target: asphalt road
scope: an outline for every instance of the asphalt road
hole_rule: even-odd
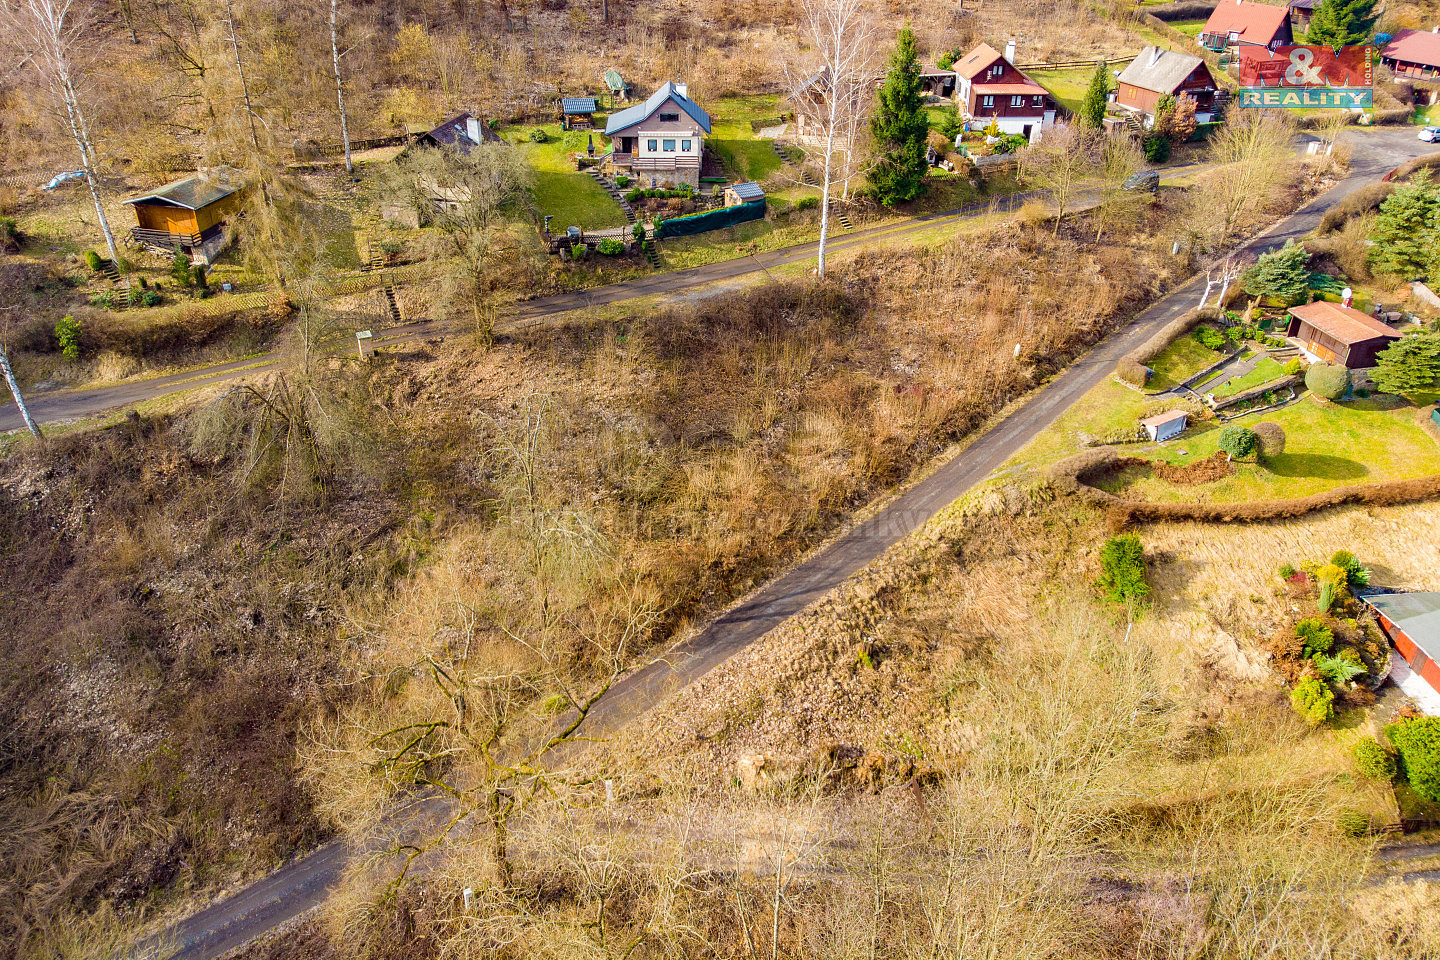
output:
[[[673,691],[703,675],[821,597],[934,516],[1001,465],[1110,373],[1119,357],[1144,341],[1156,328],[1196,305],[1204,282],[1192,279],[1131,320],[934,473],[904,491],[874,516],[851,527],[815,553],[720,616],[658,660],[620,680],[594,709],[595,733],[613,732]],[[266,933],[323,902],[328,892],[339,880],[351,853],[337,840],[167,929],[140,949],[167,946],[178,960],[211,960]],[[1347,180],[1241,248],[1255,255],[1313,230],[1325,210],[1360,185],[1376,179],[1408,157],[1428,152],[1411,131],[1369,132],[1356,139],[1351,173]],[[607,290],[637,289],[629,284],[588,292],[593,296]],[[774,255],[804,258],[797,247]],[[716,269],[736,270],[734,263],[712,265]],[[726,278],[723,272],[696,283]],[[845,239],[861,240],[864,234],[850,234]]]

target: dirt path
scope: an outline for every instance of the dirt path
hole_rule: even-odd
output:
[[[1195,306],[1204,282],[1193,278],[1133,319],[934,473],[905,490],[873,517],[844,531],[840,536],[709,623],[697,633],[676,645],[667,657],[626,676],[595,709],[599,731],[613,731],[648,710],[657,700],[709,671],[821,597],[981,481],[1049,425],[1085,393],[1111,373],[1118,358],[1141,343],[1159,326]],[[211,960],[320,905],[341,875],[349,854],[341,843],[332,843],[164,931],[177,960]],[[1376,179],[1407,157],[1426,152],[1407,130],[1409,137],[1369,135],[1356,143],[1350,178],[1242,248],[1257,252],[1275,248],[1314,229],[1325,210],[1362,184]]]

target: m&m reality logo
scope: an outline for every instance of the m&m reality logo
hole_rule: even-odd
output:
[[[1272,50],[1243,51],[1238,61],[1240,80],[1239,103],[1241,107],[1290,109],[1320,107],[1358,109],[1367,109],[1373,106],[1373,47],[1280,46]]]

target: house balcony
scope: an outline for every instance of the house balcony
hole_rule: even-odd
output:
[[[609,155],[606,159],[617,168],[626,169],[637,172],[648,171],[671,171],[696,167],[700,166],[700,157],[691,155],[672,158],[641,158],[632,153],[623,153],[616,151]]]
[[[177,245],[185,250],[193,252],[221,235],[224,229],[219,225],[215,225],[198,234],[184,234],[138,227],[131,228],[130,239],[134,244],[165,253],[172,252]]]

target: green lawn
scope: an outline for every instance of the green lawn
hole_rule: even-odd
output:
[[[731,174],[740,179],[761,181],[778,170],[782,164],[770,141],[757,139],[751,125],[751,121],[776,117],[780,111],[778,94],[723,98],[706,105],[712,121],[712,131],[706,142],[706,149],[715,151]]]
[[[1176,386],[1205,368],[1221,359],[1222,354],[1206,347],[1189,335],[1185,335],[1179,338],[1151,362],[1152,375],[1146,386],[1147,391],[1160,392]]]
[[[1232,379],[1211,391],[1218,398],[1230,397],[1249,389],[1279,378],[1283,375],[1283,365],[1268,356],[1261,359],[1249,373]]]
[[[1170,25],[1181,32],[1191,37],[1197,37],[1203,28],[1207,20],[1203,19],[1197,20],[1173,21]]]
[[[1323,405],[1306,396],[1290,406],[1234,420],[1246,426],[1263,420],[1279,424],[1286,433],[1285,453],[1261,464],[1250,462],[1236,464],[1234,474],[1220,481],[1200,486],[1173,485],[1148,475],[1134,479],[1127,489],[1127,495],[1166,501],[1194,500],[1198,497],[1217,502],[1300,497],[1342,485],[1400,479],[1440,473],[1440,446],[1419,426],[1416,408],[1408,406],[1395,407],[1373,400]],[[1216,420],[1196,425],[1181,438],[1144,455],[1174,463],[1190,463],[1216,453],[1221,426]]]
[[[1028,71],[1028,75],[1036,82],[1047,89],[1058,102],[1073,114],[1079,111],[1084,95],[1094,71],[1093,67],[1062,69],[1036,69]],[[1124,63],[1117,63],[1109,66],[1109,70],[1123,69]]]
[[[552,229],[558,232],[567,226],[576,225],[589,229],[622,226],[627,222],[619,206],[589,175],[577,170],[570,154],[586,150],[588,133],[581,131],[564,132],[556,123],[542,126],[549,139],[544,143],[532,143],[527,139],[534,126],[504,128],[499,132],[506,140],[514,142],[533,170],[535,183],[532,194],[540,214],[553,216]],[[607,146],[602,135],[595,133],[597,154]]]

